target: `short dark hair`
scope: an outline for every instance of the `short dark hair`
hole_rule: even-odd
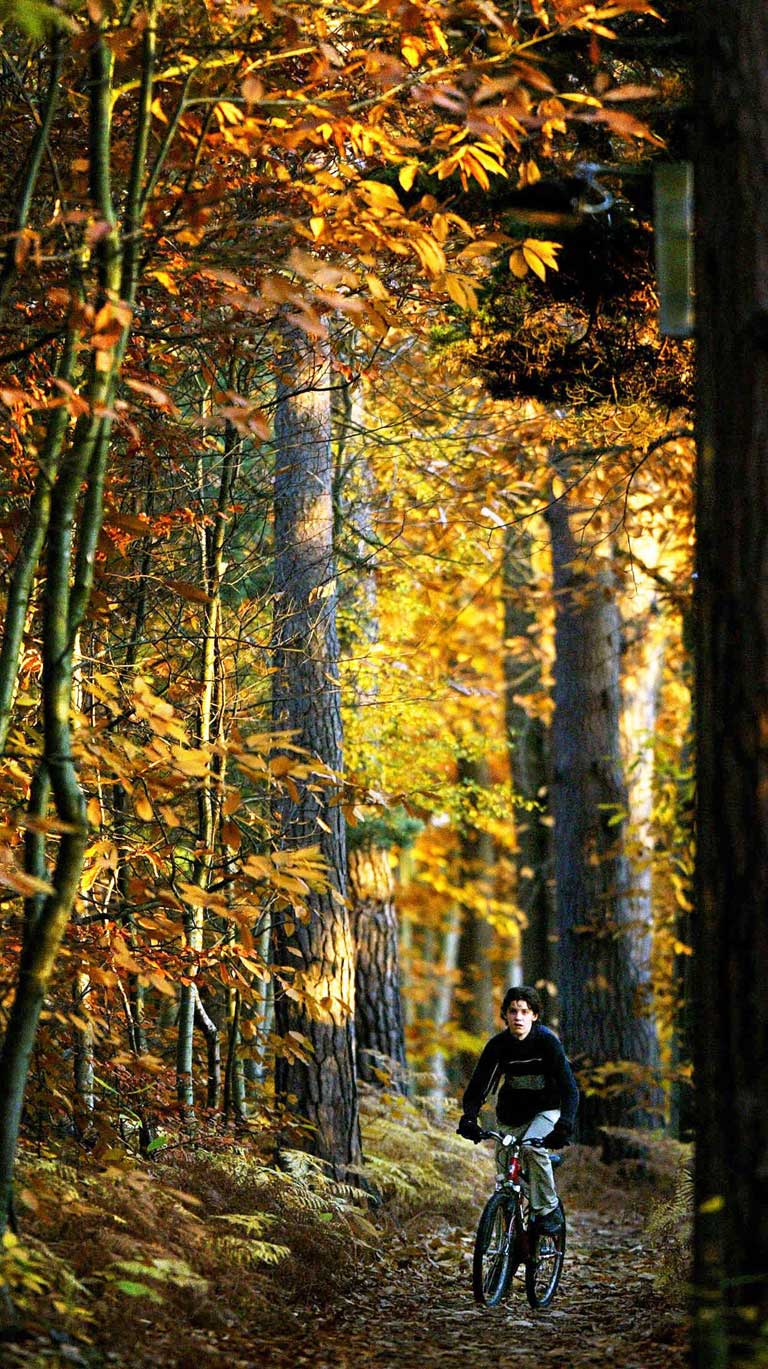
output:
[[[531,986],[522,985],[510,987],[506,992],[501,1006],[501,1015],[503,1019],[512,1002],[525,1001],[535,1015],[540,1016],[542,1011],[542,1001],[536,989]]]

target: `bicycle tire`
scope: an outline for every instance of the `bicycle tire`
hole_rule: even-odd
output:
[[[535,1309],[548,1307],[553,1298],[561,1278],[566,1246],[566,1222],[563,1206],[560,1201],[558,1208],[561,1220],[561,1229],[556,1233],[533,1234],[529,1237],[530,1245],[525,1271],[526,1294],[531,1307]]]
[[[514,1241],[513,1208],[506,1194],[499,1192],[491,1195],[480,1217],[474,1248],[472,1281],[474,1295],[477,1302],[487,1306],[495,1306],[503,1297],[508,1285],[510,1274],[511,1246]]]

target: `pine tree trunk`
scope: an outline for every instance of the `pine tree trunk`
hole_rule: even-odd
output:
[[[405,1091],[405,1040],[400,986],[399,933],[394,884],[387,846],[381,843],[381,811],[373,809],[347,834],[350,911],[356,958],[355,993],[358,1076],[367,1082]],[[359,661],[359,669],[349,683],[350,699],[365,720],[363,772],[357,775],[360,784],[380,788],[382,764],[378,726],[379,673],[373,649],[379,640],[378,596],[375,554],[376,534],[374,515],[375,486],[365,442],[365,413],[363,388],[359,382],[343,385],[332,408],[335,443],[335,508],[355,560],[355,575],[347,579],[347,620],[350,625],[350,641],[342,643],[343,655]]]
[[[273,725],[337,773],[342,769],[342,735],[338,673],[333,526],[329,361],[325,349],[313,354],[305,336],[286,328],[276,408],[274,681]],[[275,1014],[278,1035],[299,1032],[312,1047],[309,1061],[278,1053],[275,1075],[276,1095],[288,1105],[297,1120],[310,1125],[304,1143],[340,1174],[361,1160],[355,1067],[354,947],[346,906],[346,850],[344,820],[339,803],[329,804],[315,787],[301,780],[276,804],[282,850],[319,847],[327,863],[330,885],[326,892],[309,895],[309,921],[295,921],[286,907],[275,928],[275,963],[283,988],[276,987]]]
[[[628,1062],[646,1068],[653,1059],[653,1035],[639,999],[640,978],[635,962],[623,836],[627,802],[619,745],[619,669],[620,623],[609,574],[594,557],[586,564],[583,545],[576,546],[564,500],[558,500],[549,509],[556,610],[555,711],[552,732],[556,892],[559,932],[560,1026],[566,1049],[576,1065],[597,1082],[610,1062]],[[645,1098],[634,1086],[620,1087],[616,1078],[612,1090],[582,1097],[579,1131],[584,1142],[594,1143],[599,1125],[632,1124]]]
[[[355,984],[357,1057],[358,1078],[374,1084],[383,1082],[380,1071],[384,1070],[388,1088],[404,1092],[405,1051],[399,968],[398,925],[394,901],[394,882],[387,851],[376,845],[367,848],[353,849],[348,854],[349,895],[356,956]]]
[[[695,1265],[696,1307],[695,1363],[699,1369],[764,1362],[768,1314],[768,1050],[768,642],[766,531],[768,527],[768,349],[768,9],[761,0],[711,0],[694,8],[697,31],[697,312],[699,397],[698,427],[696,633],[697,659],[697,859],[695,928],[696,1080],[697,1127]]]

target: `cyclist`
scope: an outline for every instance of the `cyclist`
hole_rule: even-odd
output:
[[[458,1126],[459,1134],[476,1143],[484,1137],[477,1118],[485,1100],[501,1082],[496,1105],[498,1124],[519,1140],[544,1142],[542,1147],[526,1146],[532,1216],[538,1231],[557,1231],[560,1225],[558,1203],[550,1157],[545,1148],[555,1149],[570,1144],[578,1102],[578,1089],[568,1060],[557,1036],[540,1022],[541,1000],[536,990],[528,986],[513,986],[506,992],[500,1013],[507,1027],[489,1040],[483,1050],[462,1099],[463,1113]]]

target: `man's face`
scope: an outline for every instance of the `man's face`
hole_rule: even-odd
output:
[[[530,1032],[533,1024],[539,1015],[534,1013],[527,1002],[523,1000],[514,1000],[509,1006],[504,1016],[510,1033],[518,1040],[524,1040]]]

